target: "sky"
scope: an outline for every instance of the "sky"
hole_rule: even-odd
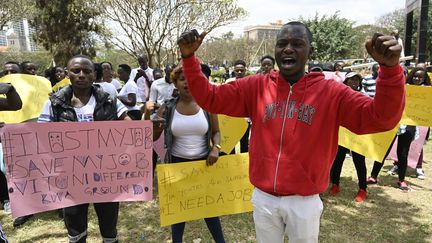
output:
[[[330,16],[339,10],[339,16],[350,20],[355,21],[355,25],[372,24],[381,16],[392,11],[405,7],[405,0],[238,0],[238,5],[248,11],[249,15],[244,19],[232,24],[216,29],[213,34],[216,36],[226,32],[231,31],[237,36],[242,35],[245,27],[251,25],[261,25],[280,20],[285,23],[291,20],[297,20],[301,15],[305,18],[313,18],[317,12],[321,16],[325,14]]]

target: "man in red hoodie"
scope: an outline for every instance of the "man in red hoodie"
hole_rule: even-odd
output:
[[[178,41],[183,60],[184,71],[190,90],[196,101],[201,107],[209,112],[239,117],[250,117],[253,124],[249,150],[250,162],[250,181],[255,187],[252,199],[257,242],[283,242],[285,233],[289,236],[290,242],[318,242],[319,226],[323,206],[319,196],[328,186],[330,169],[337,150],[339,126],[343,126],[358,134],[374,133],[393,129],[399,122],[404,106],[405,96],[403,71],[399,64],[401,47],[393,37],[376,34],[365,45],[368,52],[380,65],[380,72],[377,79],[376,97],[373,99],[354,91],[341,83],[324,79],[324,75],[320,73],[305,74],[305,64],[313,51],[311,31],[301,22],[291,22],[284,25],[278,34],[275,49],[275,59],[280,71],[273,70],[270,74],[251,75],[227,84],[217,86],[209,83],[205,76],[201,73],[199,60],[194,56],[205,36],[205,32],[200,35],[194,30],[183,33]]]

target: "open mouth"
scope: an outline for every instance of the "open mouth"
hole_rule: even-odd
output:
[[[282,61],[282,65],[287,66],[291,66],[295,64],[296,62],[296,60],[295,59],[291,57],[286,57],[288,58],[284,58]]]

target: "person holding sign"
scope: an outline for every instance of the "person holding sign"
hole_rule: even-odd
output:
[[[22,109],[22,103],[21,99],[19,95],[11,84],[5,83],[0,83],[0,95],[4,95],[7,97],[0,97],[0,111],[14,111]],[[2,171],[0,173],[0,195],[1,203],[3,203],[4,211],[9,211],[5,213],[10,213],[10,208],[8,191],[6,178]],[[0,243],[7,243],[8,241],[6,236],[2,229],[2,225],[0,223]],[[4,164],[3,163],[3,155],[4,154],[0,153],[0,163]],[[0,121],[0,130],[4,123]],[[0,151],[2,148],[0,139],[0,141]]]
[[[397,135],[398,140],[397,145],[397,152],[398,161],[394,163],[391,169],[386,173],[393,175],[398,173],[399,180],[397,183],[398,187],[404,192],[408,192],[410,189],[407,182],[405,180],[405,175],[407,168],[408,160],[408,156],[410,148],[412,142],[419,133],[418,129],[414,126],[406,125],[401,124],[398,130]],[[430,86],[431,84],[430,78],[426,74],[425,69],[421,67],[415,67],[410,73],[407,78],[406,84],[411,85]],[[368,177],[367,182],[369,184],[374,184],[378,183],[378,175],[384,164],[384,162],[379,162],[375,161],[370,177]],[[421,167],[421,163],[417,165],[416,172],[417,176],[424,176],[424,173]],[[389,148],[384,159],[389,154],[395,140],[394,139]]]
[[[377,92],[374,100],[332,79],[325,79],[323,73],[313,73],[305,74],[305,64],[313,52],[312,41],[312,33],[302,22],[289,22],[281,27],[276,39],[275,56],[279,71],[274,70],[267,75],[251,75],[227,84],[217,86],[209,83],[207,79],[200,71],[200,62],[194,55],[201,45],[206,33],[199,34],[196,30],[184,32],[178,40],[185,76],[188,82],[188,87],[199,106],[210,112],[239,117],[250,117],[254,126],[252,130],[249,153],[250,163],[249,177],[251,182],[255,187],[252,198],[257,242],[284,242],[284,235],[288,234],[290,242],[318,242],[320,219],[323,206],[318,194],[325,191],[328,185],[330,169],[337,150],[339,126],[343,126],[357,134],[375,133],[393,129],[400,120],[405,103],[404,74],[399,62],[401,47],[393,37],[376,34],[366,42],[366,50],[380,65],[380,71],[377,82]]]
[[[97,85],[93,85],[96,75],[93,62],[87,56],[79,55],[70,59],[68,63],[68,75],[71,81],[71,85],[63,88],[51,96],[45,105],[38,120],[40,122],[86,122],[112,120],[132,120],[126,115],[127,109],[120,101],[105,92]],[[65,223],[68,233],[69,242],[80,243],[86,242],[87,232],[88,208],[89,204],[82,204],[63,209]],[[94,203],[94,207],[98,217],[100,231],[104,242],[118,242],[117,237],[117,223],[119,207],[119,202],[107,202],[105,203]]]
[[[365,200],[367,196],[367,188],[366,179],[367,173],[366,169],[365,156],[359,154],[354,151],[351,151],[354,164],[357,172],[359,189],[355,199],[357,202],[361,202]],[[340,192],[340,187],[339,185],[341,172],[344,160],[345,160],[347,152],[350,150],[340,145],[339,144],[336,157],[331,168],[331,178],[332,186],[329,193],[333,196]],[[355,91],[360,92],[362,89],[362,79],[361,75],[355,72],[351,72],[347,74],[345,79],[343,83],[351,88]]]
[[[7,83],[0,83],[0,95],[4,95],[7,97],[0,97],[0,110],[3,111],[13,111],[20,110],[22,107],[22,103],[21,99],[19,95],[11,84]]]
[[[162,131],[162,125],[161,121],[165,121],[164,132],[165,143],[167,150],[165,162],[170,163],[183,162],[199,160],[206,160],[209,166],[217,162],[220,150],[220,135],[217,115],[209,113],[201,108],[194,100],[190,92],[181,66],[177,66],[171,73],[171,79],[178,90],[180,96],[166,101],[157,112],[157,118],[154,122],[154,140],[158,139]],[[216,242],[221,243],[225,242],[219,217],[205,218],[207,226]],[[172,233],[172,242],[183,242],[183,235],[185,226],[185,222],[171,225]],[[210,147],[210,140],[212,145]]]
[[[411,144],[413,140],[419,136],[419,131],[416,126],[404,125],[401,124],[399,129],[397,133],[398,138],[397,151],[397,156],[398,160],[390,171],[398,174],[398,181],[397,183],[400,189],[404,192],[408,192],[410,189],[405,179],[408,163],[408,156]],[[424,68],[420,67],[415,67],[408,76],[406,83],[409,85],[430,86],[431,84],[430,80]]]

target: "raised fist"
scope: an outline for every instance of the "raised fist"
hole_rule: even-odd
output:
[[[393,36],[385,36],[379,33],[375,33],[373,37],[366,42],[365,46],[368,52],[372,58],[380,64],[391,67],[399,64],[400,54],[402,50],[402,46],[398,42]]]
[[[207,33],[203,31],[200,35],[197,30],[193,29],[194,30],[187,31],[182,33],[177,42],[178,45],[180,49],[180,51],[182,58],[186,58],[192,56],[200,46]]]

